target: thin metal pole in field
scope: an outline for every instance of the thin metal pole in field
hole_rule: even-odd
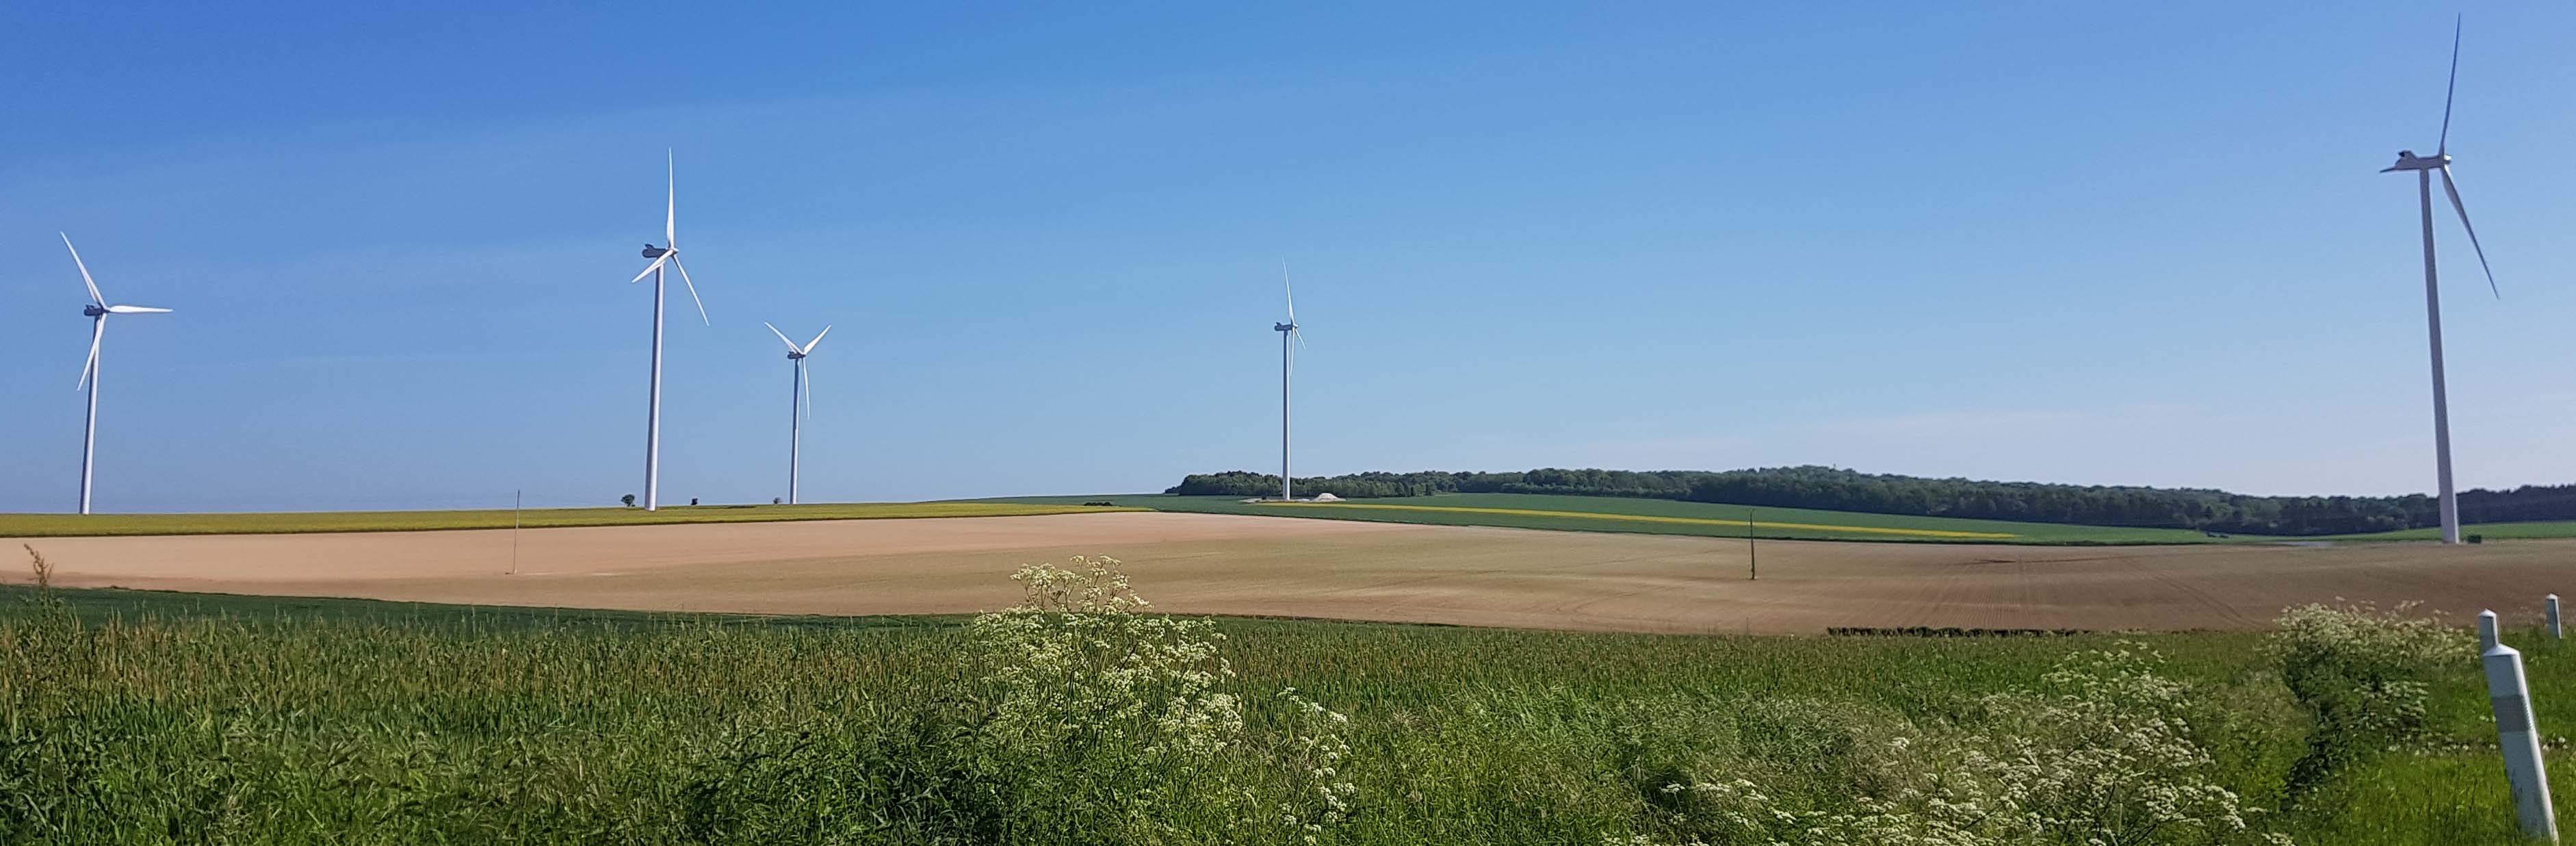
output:
[[[2501,748],[2522,831],[2528,836],[2558,842],[2558,834],[2527,685],[2520,652],[2501,643],[2497,617],[2491,610],[2480,613],[2479,626],[2484,648],[2482,658]]]
[[[1748,509],[1747,518],[1747,532],[1749,575],[1748,580],[1758,580],[1758,551],[1755,541],[1755,522],[1753,509]]]
[[[514,491],[513,523],[512,544],[512,552],[510,574],[514,575],[519,562],[519,530],[521,526],[521,518],[520,513],[523,500],[523,490]]]
[[[2560,605],[2559,597],[2555,594],[2548,594],[2545,599],[2546,621],[2552,640],[2558,640],[2563,639],[2561,624]]]

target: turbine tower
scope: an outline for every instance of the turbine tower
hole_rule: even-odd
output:
[[[663,246],[644,245],[642,256],[654,260],[630,281],[630,285],[650,275],[656,283],[654,289],[647,443],[644,506],[649,512],[658,508],[658,458],[660,430],[663,347],[663,318],[666,284],[666,268],[678,269],[704,323],[711,324],[676,249],[675,163],[666,160],[667,191],[665,240]]]
[[[1290,393],[1294,349],[1303,347],[1302,333],[1296,321],[1293,303],[1293,286],[1289,283],[1287,265],[1282,260],[1283,285],[1286,295],[1287,322],[1274,324],[1274,330],[1282,334],[1282,501],[1293,501],[1293,483],[1291,475],[1290,446]]]
[[[2415,171],[2418,179],[2431,369],[2439,516],[2443,544],[2456,544],[2461,540],[2451,461],[2438,279],[2435,255],[2434,218],[2431,190],[2432,175],[2438,172],[2449,201],[2467,233],[2495,296],[2501,297],[2448,167],[2452,160],[2447,154],[2447,132],[2455,90],[2460,27],[2455,19],[2455,38],[2442,127],[2434,157],[2419,157],[2410,150],[2400,150],[2396,164],[2380,172]]]
[[[111,305],[107,304],[77,251],[65,233],[62,237],[82,276],[91,302],[84,309],[84,314],[93,320],[93,337],[84,369],[76,388],[87,388],[87,405],[79,500],[79,513],[85,515],[92,513],[92,493],[99,376],[104,325],[107,316],[117,314],[138,314],[169,313],[172,309],[126,305]]]
[[[773,325],[763,322],[788,348],[787,356],[794,368],[791,397],[791,457],[787,504],[793,505],[799,503],[799,455],[802,419],[810,416],[810,399],[809,378],[804,361],[832,327],[828,325],[804,346],[797,345]]]

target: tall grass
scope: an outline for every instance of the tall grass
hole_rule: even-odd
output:
[[[1136,604],[1111,564],[1027,574],[1034,594],[1022,609],[972,620],[757,623],[725,618],[300,605],[113,592],[11,590],[0,601],[0,842],[55,843],[1686,843],[1691,842],[2226,843],[2284,835],[2309,843],[2516,843],[2475,668],[2465,655],[2424,667],[2418,728],[2361,753],[2301,796],[2285,788],[2317,725],[2258,634],[1966,639],[1639,636],[1261,620],[1176,621]],[[2529,650],[2544,730],[2576,716],[2559,651]]]

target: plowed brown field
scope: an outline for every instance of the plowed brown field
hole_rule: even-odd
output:
[[[1113,513],[1058,516],[609,527],[527,530],[32,539],[66,586],[367,598],[451,603],[800,614],[964,613],[1008,606],[1019,594],[1007,575],[1020,564],[1098,553],[1125,559],[1138,589],[1164,611],[1647,632],[1817,632],[1831,626],[2169,629],[2261,627],[2286,605],[2331,600],[2417,601],[2462,616],[2486,607],[2528,614],[2548,591],[2576,595],[2576,541],[2515,541],[2446,549],[2431,545],[2076,547],[1766,541],[1760,545],[1761,580],[1746,581],[1746,543],[1738,540],[1166,513]]]

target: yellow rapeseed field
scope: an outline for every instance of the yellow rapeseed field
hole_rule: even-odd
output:
[[[1747,521],[1699,518],[1506,508],[1336,503],[1298,503],[1264,502],[1263,505],[1325,509],[1372,509],[1485,514],[1653,523],[1743,526]],[[1753,521],[1751,525],[1762,528],[1959,539],[2009,539],[2017,536],[2009,533],[1851,526],[1761,521]]]

